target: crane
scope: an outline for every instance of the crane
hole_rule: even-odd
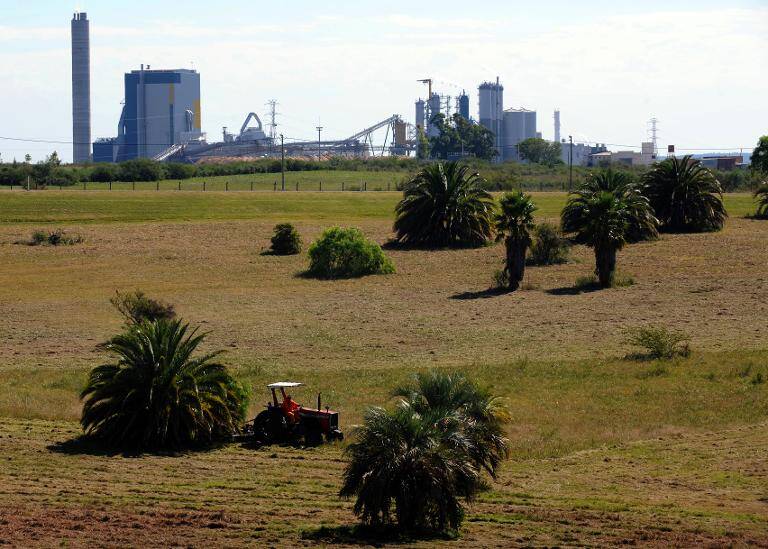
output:
[[[431,98],[432,94],[432,89],[433,79],[431,78],[427,78],[425,79],[421,79],[416,81],[429,85],[428,86],[428,99]]]

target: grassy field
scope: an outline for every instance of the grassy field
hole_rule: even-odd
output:
[[[225,176],[203,176],[180,180],[167,180],[143,182],[119,182],[107,183],[95,182],[81,183],[60,189],[66,191],[80,191],[84,190],[95,191],[155,191],[159,190],[192,191],[277,191],[282,191],[282,179],[280,173],[255,173]],[[285,171],[285,191],[363,191],[395,191],[397,184],[408,180],[409,172],[381,171],[363,171],[320,170],[316,171]],[[59,190],[54,185],[50,190]]]
[[[456,546],[565,545],[614,545],[627,540],[655,545],[768,544],[768,368],[765,321],[768,316],[768,223],[743,218],[753,208],[749,195],[728,195],[725,200],[731,216],[723,233],[663,236],[659,241],[629,246],[619,254],[620,270],[636,279],[632,287],[585,293],[573,291],[574,279],[593,270],[591,251],[578,246],[570,264],[527,270],[525,291],[499,296],[485,292],[504,255],[500,246],[458,251],[389,251],[399,271],[394,275],[327,283],[297,276],[308,265],[305,255],[279,258],[263,254],[276,221],[292,220],[308,243],[330,224],[355,225],[382,244],[389,238],[396,193],[102,192],[0,192],[0,454],[0,542],[85,545],[91,542],[161,545],[350,543],[347,527],[355,522],[350,503],[336,498],[343,461],[339,445],[310,450],[277,447],[257,451],[233,445],[200,454],[131,458],[102,455],[75,443],[80,406],[77,397],[89,368],[107,359],[95,346],[119,329],[121,321],[108,302],[116,290],[139,289],[175,304],[179,314],[210,332],[206,349],[226,349],[225,361],[240,379],[254,387],[252,413],[266,400],[265,383],[279,379],[299,379],[309,386],[297,396],[310,401],[322,390],[324,401],[340,410],[345,431],[358,421],[366,405],[387,403],[389,390],[419,368],[438,367],[465,370],[505,398],[514,418],[509,432],[514,454],[501,476],[470,510],[460,542],[439,541]],[[677,328],[692,335],[693,356],[666,363],[626,361],[625,329],[651,323]],[[82,245],[33,248],[20,244],[34,228],[59,227],[86,237]],[[540,219],[555,219],[566,197],[561,193],[534,194]]]

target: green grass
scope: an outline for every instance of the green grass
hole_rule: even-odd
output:
[[[246,190],[244,178],[240,190],[227,192],[175,191],[162,186],[169,182],[161,182],[161,191],[154,191],[154,184],[139,183],[136,191],[54,190],[31,192],[14,191],[0,192],[0,223],[85,223],[202,220],[227,220],[261,218],[275,218],[295,220],[319,220],[344,218],[392,218],[394,207],[401,196],[400,192],[372,191],[369,185],[369,192],[297,192],[292,189],[285,192],[251,192]],[[566,194],[559,192],[533,193],[539,218],[557,218],[565,202]],[[755,207],[750,194],[730,194],[725,197],[726,206],[731,216],[742,217],[752,212]],[[339,172],[309,172],[306,176],[313,186],[325,175]],[[384,172],[373,172],[380,180],[380,186],[397,176]],[[218,178],[215,186],[224,188],[223,178]],[[236,176],[240,178],[259,177],[263,173],[250,176]]]
[[[560,291],[594,268],[591,250],[576,245],[573,263],[527,269],[527,283],[541,289],[489,297],[483,291],[504,257],[501,245],[458,251],[391,250],[398,274],[347,281],[313,281],[295,275],[306,268],[307,256],[264,257],[275,221],[295,221],[306,245],[330,224],[356,225],[379,243],[390,237],[393,208],[401,194],[393,192],[50,191],[0,193],[0,379],[0,544],[110,543],[117,536],[148,545],[299,545],[303,534],[327,525],[322,542],[348,535],[355,520],[350,503],[336,498],[344,462],[341,447],[247,449],[235,445],[181,456],[108,457],[71,443],[79,432],[80,392],[90,368],[107,359],[95,346],[117,330],[121,321],[108,303],[115,290],[139,289],[176,305],[180,315],[210,332],[206,350],[227,349],[221,359],[253,390],[251,415],[268,399],[265,383],[294,378],[307,384],[294,396],[308,404],[323,392],[323,402],[340,411],[342,426],[349,433],[367,406],[391,403],[388,392],[415,371],[431,367],[463,370],[503,398],[513,414],[509,434],[513,454],[500,479],[470,508],[460,544],[480,546],[553,545],[616,545],[627,539],[661,545],[722,545],[766,542],[764,446],[768,443],[768,369],[760,308],[766,291],[764,272],[768,223],[733,218],[722,233],[662,236],[659,241],[627,246],[619,255],[620,268],[636,278],[633,287],[577,294]],[[692,333],[693,355],[663,362],[627,361],[622,328],[661,321]],[[40,225],[79,225],[86,242],[59,248],[16,245]],[[535,193],[540,218],[556,218],[565,200],[564,193]],[[726,203],[734,218],[750,212],[749,195],[727,195]]]

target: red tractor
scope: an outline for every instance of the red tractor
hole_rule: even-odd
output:
[[[307,408],[293,401],[292,396],[286,393],[286,389],[298,388],[304,384],[296,382],[278,382],[267,385],[272,394],[272,401],[267,404],[266,409],[259,413],[255,419],[245,425],[242,438],[253,440],[259,443],[266,444],[277,442],[303,442],[308,446],[315,446],[321,444],[324,436],[327,441],[343,440],[343,433],[339,428],[338,413],[327,408],[321,409],[321,394],[317,398],[317,409]],[[278,400],[277,389],[282,398]]]

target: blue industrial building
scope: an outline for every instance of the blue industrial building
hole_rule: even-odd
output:
[[[124,74],[125,102],[119,121],[117,139],[100,139],[93,143],[94,161],[122,161],[138,158],[155,158],[174,146],[202,139],[201,122],[200,77],[196,71],[187,69],[163,70],[152,70],[143,68]]]

